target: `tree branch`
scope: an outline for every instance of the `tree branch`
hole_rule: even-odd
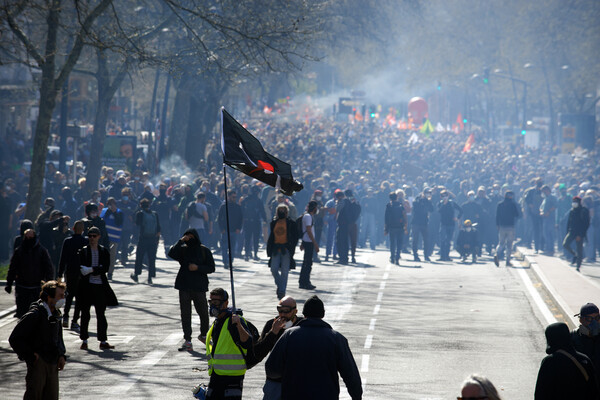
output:
[[[28,53],[34,58],[40,68],[45,62],[45,60],[33,44],[17,24],[7,7],[5,9],[5,16],[6,14],[8,24],[12,31],[23,44]]]

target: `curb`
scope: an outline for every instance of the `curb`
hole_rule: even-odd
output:
[[[532,256],[523,254],[519,249],[518,251],[522,258],[525,265],[531,268],[532,270],[545,287],[563,315],[567,318],[571,329],[579,327],[579,321],[573,316],[576,312],[571,309],[566,302],[549,281],[544,274],[542,270]]]

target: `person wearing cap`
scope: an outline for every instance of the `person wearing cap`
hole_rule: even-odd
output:
[[[103,246],[99,244],[101,233],[100,229],[93,225],[88,231],[88,237],[89,243],[78,251],[81,275],[76,299],[80,304],[81,315],[80,336],[82,342],[80,349],[87,350],[89,337],[88,328],[91,316],[90,311],[91,306],[94,306],[97,322],[97,338],[100,343],[99,347],[102,351],[115,348],[107,342],[107,331],[108,325],[105,313],[107,306],[114,306],[118,305],[116,297],[109,284],[106,274],[108,271],[110,263],[110,257],[109,250]]]
[[[571,332],[571,341],[574,347],[577,351],[586,355],[592,360],[596,371],[597,382],[600,384],[600,318],[599,309],[594,303],[587,303],[581,307],[580,312],[574,316],[579,317],[580,326]]]
[[[472,257],[472,263],[477,263],[477,256],[479,249],[479,245],[478,232],[473,225],[471,221],[467,219],[463,224],[464,226],[460,229],[457,237],[456,244],[457,250],[461,256],[463,262],[465,262],[470,254]]]
[[[563,246],[573,258],[572,263],[576,265],[577,271],[579,271],[582,262],[583,254],[583,243],[586,238],[586,234],[590,224],[590,215],[588,209],[582,206],[580,197],[574,196],[572,203],[572,208],[569,212],[567,223],[567,233],[563,241]],[[576,243],[576,253],[572,250],[571,245],[574,240]]]
[[[303,313],[304,319],[286,330],[275,345],[265,364],[267,379],[273,380],[282,382],[281,398],[292,400],[319,398],[326,399],[338,399],[340,394],[339,375],[343,379],[351,399],[358,400],[362,398],[362,386],[360,374],[346,338],[323,320],[325,310],[323,302],[315,295],[306,300],[303,307]]]
[[[600,394],[595,369],[589,357],[575,350],[572,344],[568,326],[561,321],[550,325],[546,328],[545,333],[547,344],[546,352],[548,355],[542,360],[536,382],[534,400],[541,400],[554,399],[558,400],[567,399],[600,399]]]
[[[494,262],[497,267],[499,266],[499,259],[500,255],[506,252],[506,266],[513,266],[510,262],[512,252],[513,242],[515,238],[515,227],[517,219],[521,218],[521,213],[514,199],[514,193],[509,189],[505,194],[504,200],[497,205],[496,210],[496,225],[498,229],[498,245],[494,257]]]

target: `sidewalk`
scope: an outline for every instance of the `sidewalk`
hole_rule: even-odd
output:
[[[584,263],[581,267],[581,272],[577,272],[575,268],[566,261],[556,256],[547,256],[540,254],[535,254],[534,250],[518,246],[518,250],[524,257],[525,265],[530,266],[567,317],[569,317],[575,327],[579,327],[579,319],[573,315],[579,313],[580,307],[589,302],[600,305],[600,263]]]
[[[14,289],[15,289],[13,284],[13,290],[11,294],[6,293],[5,290],[6,284],[6,280],[0,280],[0,320],[4,317],[11,317],[11,319],[14,314],[16,309],[15,303],[15,299],[14,295],[15,293]]]

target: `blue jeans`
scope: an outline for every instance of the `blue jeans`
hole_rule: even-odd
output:
[[[363,223],[362,227],[360,244],[364,247],[366,244],[367,239],[369,239],[370,247],[373,251],[377,245],[375,217],[373,214],[365,214],[362,219],[362,223]]]
[[[542,222],[544,242],[544,250],[550,254],[554,253],[555,241],[554,228],[555,230],[554,223],[554,218],[548,218],[542,218]]]
[[[400,259],[401,249],[402,251],[403,239],[404,233],[403,228],[389,228],[388,232],[390,237],[390,251],[391,261],[394,262]]]
[[[276,284],[277,288],[277,293],[280,294],[285,295],[286,291],[289,271],[290,265],[290,255],[287,249],[284,249],[280,251],[275,251],[271,258],[270,262],[270,266],[271,272]]]
[[[337,244],[335,238],[335,236],[337,225],[334,218],[333,220],[328,222],[327,230],[326,251],[326,256],[333,255],[337,255]]]

